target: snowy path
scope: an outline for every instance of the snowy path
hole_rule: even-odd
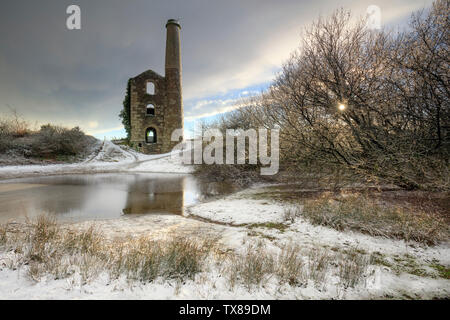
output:
[[[138,153],[131,149],[126,150],[116,145],[109,141],[104,141],[99,151],[95,151],[90,155],[83,162],[71,164],[39,165],[8,166],[0,167],[0,180],[5,179],[17,178],[34,176],[53,175],[67,174],[88,173],[134,172],[183,173],[187,173],[191,172],[192,168],[185,166],[178,161],[172,158],[170,153],[159,155],[146,155]]]

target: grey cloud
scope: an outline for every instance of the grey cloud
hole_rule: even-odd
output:
[[[164,25],[168,18],[180,18],[182,26],[183,92],[186,99],[199,99],[205,96],[265,81],[273,77],[273,68],[281,63],[300,40],[300,28],[321,14],[325,14],[340,6],[362,11],[370,4],[377,4],[390,10],[429,5],[431,1],[399,1],[395,4],[388,0],[342,1],[259,0],[205,1],[200,0],[182,1],[107,0],[59,1],[42,0],[36,1],[15,0],[4,3],[0,12],[0,112],[5,109],[6,104],[16,107],[27,119],[84,125],[87,121],[99,121],[99,129],[114,128],[120,123],[117,116],[121,107],[127,79],[149,68],[163,74],[164,68],[165,30]],[[68,31],[65,26],[66,9],[69,4],[77,4],[81,7],[82,19],[82,31]],[[192,115],[195,110],[186,110],[187,114]]]

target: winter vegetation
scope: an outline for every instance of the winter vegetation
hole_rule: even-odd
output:
[[[430,10],[414,14],[406,31],[369,30],[364,20],[354,20],[348,11],[339,10],[330,16],[320,18],[304,31],[301,43],[266,92],[241,101],[240,107],[215,122],[204,125],[204,129],[217,128],[225,135],[227,129],[275,128],[280,130],[280,172],[273,176],[260,176],[261,164],[224,165],[220,164],[187,166],[168,154],[144,155],[128,147],[128,138],[100,143],[77,128],[68,129],[46,124],[36,131],[15,115],[0,122],[0,153],[16,165],[0,167],[0,179],[39,175],[90,173],[126,173],[193,174],[202,182],[232,184],[231,193],[211,194],[198,202],[184,206],[182,215],[162,213],[123,216],[117,219],[62,223],[46,212],[34,219],[11,221],[0,224],[0,299],[58,298],[81,299],[92,298],[191,299],[446,299],[450,297],[449,194],[450,181],[449,16],[449,1],[436,0]],[[129,84],[120,116],[129,135]],[[17,165],[48,162],[73,162],[80,159],[80,163],[45,165]]]
[[[184,223],[182,216],[165,227],[157,224],[161,216],[101,223],[59,224],[53,218],[43,215],[27,222],[2,224],[0,228],[0,266],[2,278],[2,298],[41,296],[43,287],[49,298],[75,297],[164,298],[267,298],[297,299],[312,298],[388,298],[403,299],[448,297],[449,280],[448,247],[441,246],[431,249],[418,243],[410,247],[405,242],[324,229],[307,223],[302,215],[292,216],[284,221],[288,207],[280,206],[278,218],[283,222],[263,222],[246,210],[248,222],[239,226],[222,226],[217,224],[191,221],[194,225],[186,227],[195,231],[185,232],[184,228],[178,228],[172,232],[167,231]],[[190,213],[205,217],[209,212],[195,205]],[[249,199],[249,204],[258,211],[266,205]],[[147,230],[151,224],[165,230],[159,234]],[[236,202],[236,195],[225,200],[230,203]],[[237,202],[233,213],[237,218],[241,215],[236,213]]]
[[[312,224],[319,225],[328,226],[341,231],[350,230],[356,230],[374,236],[378,236],[401,239],[408,241],[412,240],[421,243],[433,245],[447,239],[448,233],[448,229],[445,219],[440,215],[430,212],[430,210],[416,208],[413,206],[385,205],[378,203],[369,197],[363,194],[351,194],[344,197],[337,197],[323,196],[316,200],[310,200],[306,201],[301,214],[307,218]],[[293,214],[299,215],[298,211]]]
[[[76,162],[84,159],[95,147],[98,141],[94,137],[85,135],[78,126],[71,129],[49,124],[43,125],[38,130],[32,129],[31,125],[19,116],[15,110],[12,110],[11,114],[0,117],[0,165],[23,164]]]
[[[209,126],[221,129],[225,135],[225,129],[280,128],[280,166],[284,172],[296,179],[306,173],[320,180],[328,179],[340,184],[357,182],[394,185],[406,190],[449,190],[450,117],[449,78],[449,1],[436,1],[429,12],[419,12],[412,16],[409,30],[398,33],[368,29],[364,20],[354,21],[348,11],[339,10],[329,17],[319,19],[304,31],[301,44],[284,65],[281,72],[267,91],[242,103],[242,107],[224,116],[219,122]],[[246,183],[253,178],[258,179],[258,165],[239,166],[199,166],[198,173],[225,179],[236,179]]]
[[[430,212],[425,193],[416,192],[414,198],[425,206],[423,212],[408,202],[399,201],[407,192],[399,190],[365,192],[344,189],[332,192],[305,188],[300,183],[292,185],[278,184],[256,185],[228,195],[217,195],[187,207],[183,216],[150,214],[93,222],[57,223],[53,216],[43,215],[34,219],[11,221],[0,225],[0,298],[11,298],[69,298],[220,299],[242,298],[253,299],[352,299],[371,298],[418,299],[447,298],[450,290],[449,270],[448,221],[442,211],[444,206]],[[57,165],[59,171],[43,165],[40,174],[79,172],[139,172],[144,171],[189,172],[190,168],[173,162],[168,155],[155,156],[141,155],[106,141],[100,152],[85,163],[73,165]],[[446,199],[445,195],[431,200],[436,203]],[[38,166],[21,166],[36,171]]]

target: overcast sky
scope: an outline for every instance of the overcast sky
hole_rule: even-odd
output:
[[[99,138],[125,136],[118,114],[122,106],[127,80],[150,68],[164,76],[165,22],[171,18],[180,19],[182,30],[183,96],[185,111],[185,125],[189,128],[194,120],[201,117],[210,117],[230,109],[237,98],[258,92],[267,87],[282,64],[299,44],[301,29],[320,15],[326,15],[340,7],[351,9],[355,15],[364,15],[369,4],[381,7],[382,23],[388,26],[403,25],[413,11],[430,6],[432,0],[360,0],[356,1],[250,0],[184,0],[176,1],[128,0],[48,1],[11,0],[2,2],[0,12],[0,113],[7,113],[9,108],[14,108],[30,122],[40,124],[49,122],[66,126],[78,126]],[[72,3],[81,7],[81,30],[67,30],[66,25],[66,9]]]

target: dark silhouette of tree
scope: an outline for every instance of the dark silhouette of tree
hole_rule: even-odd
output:
[[[130,99],[131,99],[130,91],[131,83],[130,84],[131,80],[130,78],[127,83],[126,95],[125,96],[123,103],[123,109],[120,111],[119,116],[122,120],[122,123],[127,133],[127,139],[129,140],[131,136],[131,103]]]

